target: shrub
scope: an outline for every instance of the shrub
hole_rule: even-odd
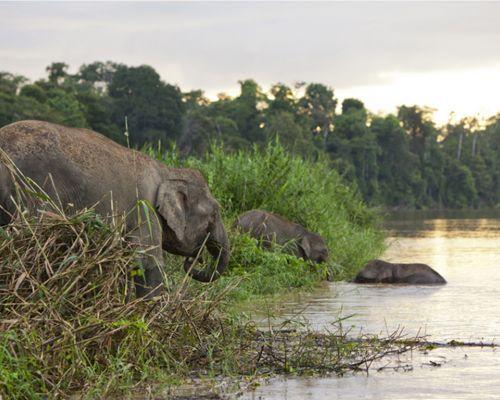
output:
[[[336,171],[331,169],[326,160],[313,161],[289,154],[277,140],[263,149],[256,146],[250,151],[227,153],[222,145],[213,144],[203,159],[199,159],[192,157],[182,160],[175,149],[165,153],[149,148],[147,153],[171,166],[196,168],[202,171],[208,182],[213,195],[220,203],[229,227],[240,213],[253,209],[262,209],[279,214],[310,229],[321,234],[326,240],[331,254],[330,261],[334,278],[341,279],[352,277],[366,261],[379,255],[383,249],[383,236],[377,228],[377,214],[365,205],[356,191],[344,183]],[[231,265],[236,271],[253,270],[256,266],[239,257],[246,252],[236,247],[248,242],[233,236],[233,254]],[[272,256],[257,253],[254,257],[269,258],[268,263],[272,263]],[[274,258],[282,267],[293,261],[282,262]],[[310,267],[303,265],[304,270]],[[299,275],[305,276],[302,270]]]

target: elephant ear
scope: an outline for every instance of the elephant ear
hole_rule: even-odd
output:
[[[305,236],[298,242],[298,246],[301,251],[303,254],[303,258],[306,259],[310,259],[311,251],[311,247],[309,239],[307,236]]]
[[[187,200],[188,196],[187,189],[187,183],[182,180],[168,180],[161,183],[158,189],[155,206],[157,210],[166,223],[168,227],[172,230],[179,241],[183,241],[184,239],[186,224]]]

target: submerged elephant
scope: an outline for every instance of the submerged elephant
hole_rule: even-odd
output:
[[[319,234],[308,231],[300,225],[290,221],[281,216],[262,210],[253,210],[240,215],[236,221],[235,226],[255,238],[260,239],[265,247],[269,247],[273,241],[281,245],[285,245],[294,241],[296,245],[293,252],[297,257],[301,257],[306,260],[311,260],[317,263],[325,262],[328,258],[328,250],[324,240]]]
[[[362,270],[358,274],[354,280],[355,283],[380,283],[403,284],[446,284],[446,280],[438,273],[429,266],[425,264],[411,263],[412,264],[391,263],[380,260],[372,260],[366,264]]]
[[[159,293],[162,287],[163,249],[170,253],[185,256],[184,269],[196,280],[206,282],[216,279],[226,268],[229,258],[229,242],[220,214],[218,202],[211,196],[208,186],[200,173],[195,170],[170,168],[137,151],[126,148],[91,130],[70,128],[42,121],[21,121],[0,128],[0,146],[3,158],[8,157],[22,174],[36,182],[51,198],[58,199],[63,207],[77,209],[96,205],[96,212],[103,216],[124,215],[128,237],[143,250],[140,262],[144,270],[144,278],[136,281],[136,295],[151,297]],[[15,205],[11,198],[15,196],[14,180],[7,164],[1,163],[0,168],[0,226],[10,222],[15,211]],[[193,260],[205,242],[208,250],[217,263],[212,267],[202,270],[193,269]],[[150,207],[138,207],[139,201]]]

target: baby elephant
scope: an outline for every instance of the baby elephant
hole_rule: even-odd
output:
[[[324,240],[319,234],[308,231],[300,225],[290,221],[281,216],[262,210],[253,210],[240,215],[235,223],[235,227],[239,228],[253,237],[261,240],[265,247],[268,249],[273,241],[281,245],[292,243],[296,243],[293,254],[306,260],[310,260],[318,263],[325,262],[328,258],[328,251]]]
[[[446,280],[438,273],[429,266],[425,264],[411,263],[412,264],[391,263],[377,259],[369,262],[365,265],[363,269],[359,272],[354,281],[356,283],[380,283],[403,284],[430,284],[435,285],[442,284],[446,284]]]

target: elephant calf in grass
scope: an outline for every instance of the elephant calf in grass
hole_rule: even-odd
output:
[[[313,261],[317,263],[326,262],[328,258],[328,250],[325,241],[319,234],[308,231],[300,225],[290,221],[281,216],[262,210],[253,210],[240,215],[235,223],[235,227],[240,229],[255,238],[260,239],[265,247],[269,247],[273,241],[282,246],[292,243],[295,244],[293,254],[300,258]]]
[[[429,266],[425,264],[411,263],[412,264],[391,263],[380,260],[372,260],[365,265],[355,278],[354,283],[377,283],[427,285],[437,285],[446,284],[446,280],[438,273]]]
[[[105,217],[120,215],[124,218],[129,239],[139,246],[144,277],[135,278],[137,296],[151,297],[161,292],[162,284],[163,250],[186,257],[184,268],[195,280],[206,282],[216,279],[226,268],[229,258],[229,242],[221,217],[218,203],[212,196],[202,175],[196,170],[171,168],[137,151],[126,148],[95,132],[85,129],[76,129],[39,121],[21,121],[0,128],[0,145],[3,161],[0,165],[0,225],[8,224],[16,211],[16,205],[12,199],[16,197],[16,187],[11,162],[26,177],[30,178],[52,198],[58,200],[64,209],[80,209],[96,206],[96,212]],[[214,266],[205,270],[193,269],[193,259],[205,243],[215,262]],[[149,205],[139,208],[138,204]]]

